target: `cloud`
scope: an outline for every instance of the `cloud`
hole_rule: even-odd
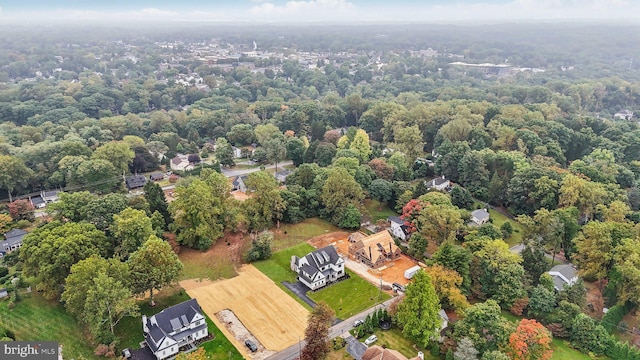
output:
[[[135,11],[131,14],[136,15],[144,17],[169,17],[178,16],[178,13],[174,11],[163,10],[156,8],[146,8],[139,11]]]
[[[289,1],[283,5],[276,5],[270,2],[266,2],[259,5],[253,6],[250,10],[251,14],[257,16],[269,16],[280,17],[298,20],[312,20],[320,18],[327,21],[327,18],[341,18],[353,14],[353,10],[356,8],[354,4],[345,0],[311,0],[307,1]]]

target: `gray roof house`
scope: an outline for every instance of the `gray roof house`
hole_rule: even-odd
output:
[[[59,191],[55,190],[51,190],[53,191],[41,191],[41,196],[43,200],[47,203],[55,202],[59,200],[58,195]]]
[[[30,201],[33,207],[37,209],[40,209],[45,207],[46,206],[46,202],[44,200],[41,195],[40,195],[30,198]]]
[[[408,228],[404,220],[397,216],[389,216],[387,219],[390,225],[390,229],[389,230],[393,236],[400,239],[400,240],[404,241],[408,240],[410,234],[408,232]]]
[[[570,264],[563,264],[554,266],[548,273],[553,279],[554,285],[555,290],[560,291],[566,286],[570,286],[576,283],[578,280],[577,272],[573,264],[569,263]]]
[[[125,184],[128,190],[144,187],[147,181],[147,178],[143,175],[134,175],[125,178]]]
[[[232,182],[232,190],[235,191],[239,191],[245,193],[247,192],[247,188],[245,182],[248,178],[248,176],[244,175],[242,176],[236,176]]]
[[[27,232],[23,230],[19,229],[13,229],[5,234],[5,240],[0,242],[0,257],[1,257],[21,247],[23,239]]]
[[[440,191],[444,191],[449,185],[450,187],[450,181],[447,179],[445,179],[444,174],[443,176],[435,178],[429,181],[425,181],[425,186],[429,189],[435,189]]]
[[[489,221],[490,216],[489,212],[485,209],[476,209],[478,210],[474,210],[471,214],[471,219],[473,223],[479,226],[480,225],[484,224]]]
[[[275,174],[276,180],[280,183],[284,184],[286,182],[286,178],[293,172],[290,170],[284,170],[276,173]]]
[[[316,250],[303,257],[292,256],[291,261],[291,269],[298,274],[298,280],[312,290],[316,290],[339,280],[346,275],[344,268],[344,261],[333,246],[329,246]]]
[[[9,296],[8,293],[7,289],[5,288],[0,288],[0,299],[2,299]]]
[[[194,341],[207,337],[208,329],[204,315],[196,299],[191,299],[182,303],[169,307],[150,317],[142,315],[143,330],[146,344],[158,360],[174,357],[183,348],[190,350],[195,348]]]

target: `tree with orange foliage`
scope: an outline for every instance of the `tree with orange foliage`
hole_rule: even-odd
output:
[[[509,342],[508,351],[514,360],[547,360],[551,358],[553,351],[550,346],[552,340],[552,336],[548,330],[541,324],[534,320],[528,319],[522,319],[519,324],[515,332],[510,335]]]

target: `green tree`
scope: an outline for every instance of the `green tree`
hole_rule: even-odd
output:
[[[272,233],[266,232],[259,235],[256,239],[252,241],[252,247],[249,251],[247,255],[247,261],[250,262],[265,260],[271,257],[272,252],[271,249],[271,244],[274,238]]]
[[[273,138],[266,141],[263,145],[266,151],[268,161],[275,164],[275,172],[279,171],[278,170],[278,163],[285,159],[287,151],[284,140],[281,135]]]
[[[29,276],[37,276],[40,280],[38,287],[44,291],[45,296],[53,298],[59,295],[60,289],[74,264],[93,255],[106,255],[107,241],[105,234],[93,225],[86,223],[62,223],[54,221],[36,229],[32,232],[25,236],[19,257],[23,261],[25,274]]]
[[[473,342],[469,338],[465,337],[459,340],[457,345],[456,350],[453,355],[453,360],[477,360],[479,352],[474,346]]]
[[[153,291],[169,284],[176,280],[183,266],[175,253],[173,252],[169,243],[158,238],[153,234],[143,244],[140,248],[131,254],[127,262],[130,268],[132,289],[134,293],[142,294],[149,290],[150,302],[151,306],[155,305],[153,298]]]
[[[9,155],[0,155],[0,186],[7,190],[9,197],[11,203],[13,201],[12,192],[17,186],[26,186],[34,175],[35,175],[33,171],[27,167],[21,159],[17,157]]]
[[[216,141],[215,156],[216,160],[223,166],[231,167],[235,166],[234,153],[231,144],[224,138],[218,138]]]
[[[185,185],[178,185],[175,190],[176,200],[170,203],[169,209],[174,215],[174,221],[173,225],[177,233],[178,241],[184,245],[202,250],[207,250],[215,240],[223,236],[224,228],[232,224],[232,201],[230,191],[231,186],[226,176],[213,172],[205,179],[196,179]]]
[[[360,228],[362,215],[360,211],[352,204],[348,204],[346,208],[341,215],[337,225],[341,228],[346,229],[356,229]]]
[[[609,336],[606,330],[602,325],[598,325],[592,318],[580,312],[575,318],[572,324],[570,334],[570,340],[573,346],[584,352],[591,352],[597,355],[603,354],[610,340]]]
[[[320,199],[325,208],[326,213],[332,220],[333,224],[338,224],[342,216],[342,212],[346,209],[349,204],[357,207],[364,198],[363,192],[360,186],[350,174],[345,170],[341,168],[336,168],[331,170],[327,179],[322,187]]]
[[[115,169],[121,172],[127,172],[129,165],[135,156],[134,151],[130,149],[129,145],[125,142],[112,141],[97,148],[92,155],[92,159],[100,159],[108,161],[113,165]]]
[[[462,289],[465,294],[469,294],[471,287],[471,281],[470,266],[472,255],[470,251],[462,246],[456,245],[451,242],[447,241],[440,246],[437,251],[433,254],[432,259],[436,263],[441,265],[449,269],[456,271],[463,279],[461,286]]]
[[[270,123],[263,124],[255,126],[254,133],[256,138],[259,144],[263,146],[270,140],[282,136],[282,132],[274,125]]]
[[[422,270],[415,274],[412,282],[406,286],[405,299],[398,305],[397,316],[398,320],[402,327],[403,334],[422,347],[426,347],[432,339],[436,336],[442,321],[439,315],[440,306],[439,301],[430,277]]]
[[[416,159],[424,154],[423,149],[425,144],[423,141],[423,135],[418,126],[416,125],[396,129],[394,132],[394,141],[393,148],[405,154],[410,162],[413,163]]]
[[[640,240],[636,239],[624,239],[621,244],[616,247],[614,255],[615,268],[620,275],[622,280],[618,286],[618,296],[620,302],[624,302],[629,301],[633,303],[640,303],[640,274],[638,270],[640,267]]]
[[[161,214],[164,219],[166,225],[172,224],[172,218],[168,208],[168,204],[164,193],[161,187],[156,183],[151,181],[146,183],[143,189],[145,194],[143,194],[149,205],[149,209],[151,213],[158,212]]]
[[[463,318],[456,323],[453,338],[460,339],[467,337],[471,340],[478,351],[482,353],[503,348],[507,344],[510,333],[515,330],[515,326],[503,317],[499,306],[494,300],[488,300],[485,302],[475,304],[465,310]]]
[[[382,179],[373,180],[369,186],[369,191],[371,198],[380,201],[380,207],[382,207],[383,203],[387,203],[392,199],[393,193],[392,184],[386,180]]]
[[[433,240],[435,244],[439,245],[448,240],[454,240],[457,232],[464,224],[459,210],[452,206],[444,205],[431,205],[425,207],[420,213],[417,220],[420,233],[427,238]]]
[[[113,328],[123,316],[135,316],[137,307],[128,286],[129,270],[128,265],[116,259],[107,260],[98,256],[94,255],[73,265],[70,272],[65,281],[65,289],[61,297],[66,309],[77,318],[89,326],[92,333],[96,338],[109,341],[113,334]],[[105,336],[106,329],[110,331],[111,336]]]
[[[450,193],[451,197],[451,201],[453,205],[461,209],[466,209],[470,210],[474,204],[474,201],[470,193],[465,189],[459,186],[454,186]],[[506,225],[510,222],[505,222]]]
[[[253,196],[246,200],[243,205],[250,230],[255,232],[267,229],[273,225],[274,219],[279,224],[286,209],[286,203],[282,198],[279,187],[276,180],[273,175],[265,171],[250,173],[246,182],[247,188],[253,192]]]
[[[582,230],[574,240],[577,252],[574,257],[574,261],[582,276],[598,280],[603,279],[611,268],[613,264],[613,251],[615,246],[614,241],[611,235],[612,230],[612,226],[618,226],[613,223],[591,221],[584,226]]]
[[[322,167],[325,167],[331,164],[334,156],[335,156],[337,151],[336,146],[330,143],[323,143],[318,144],[315,149],[313,158],[318,165]],[[307,152],[308,152],[313,148],[310,146]]]
[[[555,294],[551,288],[551,290],[547,289],[544,285],[539,285],[531,290],[531,294],[529,298],[528,309],[528,314],[536,318],[543,319],[547,316],[552,313],[556,305],[556,301]]]
[[[124,195],[115,193],[92,199],[86,206],[84,210],[86,211],[87,221],[95,225],[100,230],[107,231],[113,223],[113,216],[119,213],[128,207],[128,200]]]
[[[319,302],[309,316],[307,328],[305,330],[305,345],[302,350],[300,360],[322,360],[326,358],[331,349],[329,341],[329,331],[335,315],[334,311],[325,303]]]
[[[294,166],[298,167],[303,163],[304,153],[306,149],[303,141],[296,137],[292,137],[287,140],[286,145],[286,156],[293,162]]]
[[[127,258],[130,254],[138,249],[151,235],[155,234],[151,220],[144,211],[128,208],[113,216],[114,220],[111,231],[117,242],[115,249],[115,253],[123,260]]]

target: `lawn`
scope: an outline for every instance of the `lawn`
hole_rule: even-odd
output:
[[[385,204],[381,205],[379,201],[370,199],[364,199],[364,205],[369,214],[371,218],[371,223],[374,224],[379,220],[382,219],[386,220],[389,216],[399,216],[394,210],[390,208]]]
[[[17,340],[23,341],[25,340],[56,341],[62,344],[64,357],[70,359],[96,359],[93,353],[93,347],[89,339],[83,332],[82,328],[71,315],[67,313],[63,306],[57,301],[49,301],[45,299],[38,293],[24,294],[21,300],[17,302],[14,309],[8,309],[8,301],[0,301],[0,326],[9,330],[15,334]]]
[[[430,355],[430,351],[416,346],[413,342],[405,337],[400,329],[394,327],[389,330],[379,330],[374,333],[378,337],[378,341],[373,344],[391,349],[396,350],[410,359],[417,356],[417,351],[423,351],[425,360],[436,360],[441,358]]]
[[[290,260],[293,255],[301,257],[316,249],[306,243],[300,243],[300,244],[278,252],[273,253],[270,259],[253,263],[254,266],[268,277],[275,282],[275,284],[310,311],[311,309],[308,304],[307,304],[294,294],[288,289],[282,285],[282,281],[295,282],[296,280],[296,274],[290,269]]]
[[[183,268],[179,276],[178,280],[195,279],[207,279],[216,280],[222,278],[230,278],[236,276],[235,266],[229,257],[221,256],[212,252],[204,252],[192,249],[185,248],[179,253],[179,258],[183,264]]]
[[[222,359],[226,360],[237,359],[243,359],[243,357],[238,351],[227,339],[208,317],[206,319],[208,326],[209,333],[214,334],[214,339],[203,344],[202,346],[211,359]],[[135,349],[139,348],[139,343],[144,340],[142,329],[142,325],[140,316],[136,317],[129,317],[122,319],[116,328],[116,334],[120,337],[121,341],[120,348],[125,348],[127,347]],[[148,306],[148,300],[140,301],[139,303],[141,315],[151,316],[170,306],[189,300],[190,298],[186,292],[181,289],[178,290],[174,288],[161,292],[157,297],[156,302],[156,306],[152,308]]]
[[[502,224],[508,221],[512,224],[513,232],[510,238],[504,240],[510,245],[508,246],[513,246],[522,242],[522,234],[523,230],[521,226],[517,221],[508,219],[506,216],[500,213],[493,209],[489,209],[490,219],[492,219],[492,223],[499,229]]]
[[[380,289],[356,274],[346,271],[352,276],[348,279],[337,283],[316,292],[307,292],[308,297],[317,302],[321,301],[326,303],[336,312],[336,316],[341,319],[346,319],[376,305],[377,304],[390,298],[390,294],[380,293]]]
[[[327,221],[319,218],[310,218],[296,224],[289,224],[281,223],[280,229],[272,229],[274,236],[274,241],[271,248],[276,251],[289,248],[295,245],[305,242],[313,237],[333,232],[342,231],[341,229],[333,225]]]

